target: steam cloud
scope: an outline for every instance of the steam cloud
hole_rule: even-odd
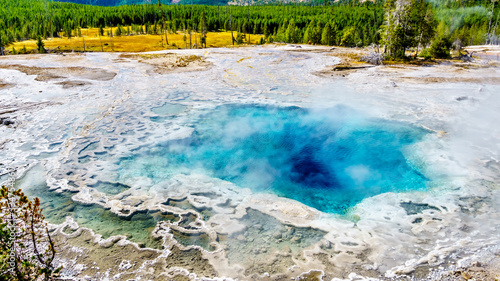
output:
[[[178,173],[202,173],[233,182],[241,187],[248,187],[258,192],[273,192],[279,195],[297,200],[323,211],[338,213],[367,197],[383,192],[394,191],[401,189],[417,189],[425,187],[426,178],[407,162],[403,152],[404,147],[417,141],[425,134],[423,130],[397,123],[365,118],[362,114],[344,106],[322,109],[308,110],[296,107],[278,107],[254,105],[228,105],[218,107],[195,122],[195,130],[192,136],[187,139],[172,141],[162,145],[162,149],[153,149],[134,160],[134,169],[143,170],[137,163],[144,166],[153,159],[160,158],[168,160],[154,163],[168,163],[154,169],[170,175]],[[161,174],[152,177],[165,178]]]

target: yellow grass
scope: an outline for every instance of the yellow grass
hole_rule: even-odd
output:
[[[169,44],[167,46],[164,35],[127,35],[110,37],[105,34],[111,29],[105,29],[104,36],[99,37],[97,28],[91,28],[89,29],[81,29],[81,37],[63,38],[51,38],[44,40],[45,48],[51,50],[58,48],[61,51],[84,51],[84,44],[86,52],[138,52],[155,51],[169,49],[180,49],[189,48],[189,34],[186,34],[187,40],[183,40],[184,33],[180,32],[174,34],[170,33],[167,34]],[[232,46],[231,41],[231,32],[207,32],[207,47],[219,47]],[[25,46],[28,51],[36,49],[36,40],[30,40],[26,41],[16,42],[7,47],[10,49],[13,47],[19,51]],[[251,44],[257,44],[263,35],[250,35]],[[200,39],[200,33],[196,33],[196,38],[198,42],[198,48],[201,48]],[[191,33],[191,43],[195,45],[195,34]],[[113,35],[117,29],[113,28]],[[236,36],[236,31],[233,35]]]

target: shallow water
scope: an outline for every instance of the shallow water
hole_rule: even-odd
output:
[[[43,169],[38,165],[28,171],[24,177],[17,182],[17,187],[22,189],[29,198],[39,197],[43,214],[50,223],[56,224],[60,224],[64,222],[67,216],[72,216],[79,225],[93,230],[104,238],[108,238],[114,235],[125,235],[129,240],[140,243],[147,247],[161,249],[162,247],[162,241],[152,237],[151,233],[159,221],[169,221],[174,222],[180,219],[174,215],[157,211],[145,213],[136,213],[126,217],[121,217],[98,205],[94,204],[84,204],[71,200],[73,193],[67,192],[59,193],[48,189],[46,183]]]
[[[197,266],[214,265],[218,276],[246,280],[261,280],[251,274],[285,274],[288,280],[310,270],[324,270],[327,276],[345,278],[351,272],[373,277],[382,274],[405,274],[420,267],[446,266],[446,262],[485,252],[480,250],[498,244],[500,190],[498,186],[499,133],[494,123],[498,114],[498,86],[470,82],[422,83],[430,77],[457,77],[449,81],[499,74],[498,70],[439,65],[421,68],[376,67],[339,76],[319,76],[311,74],[336,61],[333,51],[311,52],[282,51],[279,46],[195,51],[215,64],[205,72],[151,75],[150,68],[136,62],[123,62],[114,54],[86,54],[81,63],[117,72],[115,79],[68,89],[13,71],[1,70],[4,80],[18,85],[1,92],[2,103],[39,104],[14,116],[21,123],[17,128],[1,127],[0,171],[6,167],[30,169],[21,181],[28,194],[41,197],[46,216],[51,222],[62,223],[68,214],[81,226],[89,227],[104,237],[121,234],[148,247],[161,248],[171,261],[183,260],[180,266],[190,271]],[[160,262],[141,260],[145,270],[169,270]],[[40,67],[58,58],[54,55],[28,61]],[[71,67],[75,62],[61,58],[57,64]],[[25,63],[25,58],[5,58],[14,64]],[[152,239],[153,228],[164,240]],[[142,275],[133,269],[138,278],[150,278]],[[345,216],[335,215],[348,209]],[[126,219],[116,214],[130,214]],[[95,261],[78,261],[88,265]],[[64,192],[55,193],[47,187]]]
[[[305,248],[321,240],[326,233],[317,229],[294,227],[290,225],[285,225],[268,215],[252,209],[248,209],[247,214],[241,220],[248,229],[244,234],[239,233],[230,237],[223,235],[219,235],[218,239],[220,243],[227,246],[228,252],[228,258],[230,263],[236,263],[245,265],[262,263],[271,252],[277,250],[292,254],[296,256],[300,255],[301,249]]]
[[[324,212],[340,213],[353,206],[364,198],[389,191],[405,191],[425,188],[427,180],[418,167],[405,157],[409,146],[420,140],[425,134],[424,130],[400,123],[366,118],[360,113],[343,106],[319,110],[306,109],[295,107],[281,107],[257,105],[223,105],[202,115],[194,122],[194,131],[191,137],[160,144],[120,160],[120,177],[143,176],[159,182],[179,173],[200,173],[232,182],[241,187],[248,187],[257,192],[272,192],[280,196],[294,199]]]

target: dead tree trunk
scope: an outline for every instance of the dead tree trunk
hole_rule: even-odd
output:
[[[491,37],[490,39],[491,33],[490,35],[491,31],[491,28],[492,22],[494,11],[496,0],[492,0],[492,9],[490,18],[489,23],[488,31],[486,40],[487,40],[486,44],[491,44]]]
[[[231,8],[229,8],[230,22],[231,35],[232,41],[232,45],[234,45],[234,41],[235,41],[233,34],[232,21],[231,12]]]

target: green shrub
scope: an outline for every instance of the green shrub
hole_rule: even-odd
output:
[[[355,45],[355,35],[356,31],[355,27],[351,27],[345,30],[344,31],[341,38],[341,43],[339,43],[343,46],[350,47],[354,47]]]
[[[47,225],[41,212],[40,201],[37,197],[32,201],[20,190],[12,190],[10,187],[2,186],[0,190],[0,281],[53,280],[61,268],[55,269],[52,264],[55,257],[55,246],[49,233]]]
[[[236,40],[236,44],[243,44],[243,42],[244,34],[237,33]]]
[[[429,60],[433,57],[432,56],[429,51],[429,49],[425,49],[419,53],[418,56],[424,58],[425,60]]]
[[[46,53],[45,46],[42,40],[41,36],[38,36],[37,41],[37,48],[39,53]]]
[[[444,59],[446,58],[450,58],[450,51],[452,44],[451,39],[450,41],[449,37],[443,36],[438,36],[432,43],[428,50],[429,54],[434,58],[440,58]]]

